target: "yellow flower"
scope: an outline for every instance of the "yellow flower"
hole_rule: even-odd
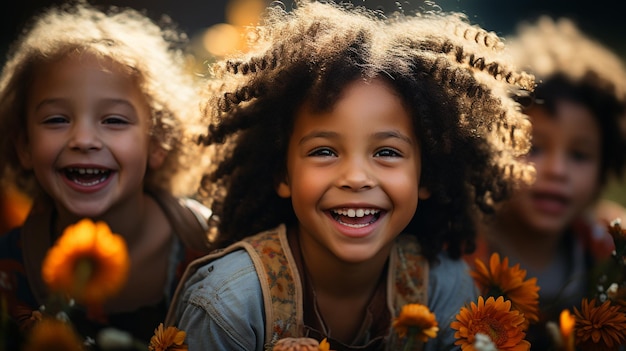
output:
[[[51,290],[67,294],[82,303],[93,304],[101,303],[117,293],[126,282],[130,262],[125,241],[121,236],[112,233],[106,223],[102,222],[95,223],[88,219],[83,219],[75,224],[68,226],[57,242],[49,251],[43,263],[42,272],[43,278]]]
[[[43,318],[41,321],[35,324],[29,333],[25,344],[24,351],[82,351],[83,349],[81,340],[70,325],[54,318]]]
[[[456,340],[455,344],[460,345],[463,351],[475,351],[474,344],[476,340],[476,334],[480,333],[490,337],[499,351],[526,351],[530,349],[530,344],[525,339],[525,334],[523,326],[524,318],[522,314],[516,310],[511,310],[511,300],[506,300],[501,295],[496,299],[490,297],[486,300],[480,295],[478,299],[478,304],[472,302],[469,307],[463,307],[457,315],[455,321],[450,324],[451,328],[456,330],[455,335]]]
[[[430,338],[434,338],[437,334],[439,330],[435,316],[426,306],[419,304],[408,304],[403,306],[400,315],[393,321],[392,325],[400,338],[405,337],[408,333],[410,337],[414,337],[425,342]]]
[[[526,270],[521,269],[519,264],[509,268],[509,261],[506,256],[501,261],[498,253],[493,253],[490,258],[489,269],[480,259],[476,259],[476,269],[470,273],[477,284],[482,296],[502,296],[506,299],[510,300],[512,304],[512,308],[521,312],[526,320],[524,323],[525,329],[528,325],[528,322],[537,322],[539,319],[539,289],[536,278],[526,279]]]
[[[619,306],[612,305],[610,300],[605,301],[602,305],[596,307],[596,302],[595,298],[590,301],[586,298],[582,300],[581,311],[574,307],[574,311],[576,318],[575,333],[576,345],[585,350],[617,350],[620,345],[626,344],[626,315],[620,311]]]
[[[164,329],[163,323],[160,323],[150,341],[148,348],[151,351],[169,351],[188,350],[188,346],[184,344],[184,340],[186,336],[185,332],[180,330],[175,327],[171,326]]]

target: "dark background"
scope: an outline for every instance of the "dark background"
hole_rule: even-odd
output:
[[[542,13],[554,16],[567,16],[575,20],[583,30],[613,49],[626,60],[626,0],[569,0],[440,0],[435,2],[445,11],[458,11],[466,13],[472,21],[501,35],[506,35],[512,32],[520,20],[532,20]],[[226,5],[229,0],[90,0],[94,4],[128,6],[145,10],[149,16],[156,18],[163,14],[169,15],[186,32],[191,36],[212,25],[225,21],[224,17]],[[0,17],[0,52],[3,63],[9,42],[13,40],[24,23],[31,15],[51,4],[61,2],[61,0],[30,0],[14,1],[5,2]],[[353,0],[354,3],[384,10],[402,8],[410,10],[422,4],[423,0],[400,1],[388,0]],[[292,0],[284,0],[285,5],[290,6]]]

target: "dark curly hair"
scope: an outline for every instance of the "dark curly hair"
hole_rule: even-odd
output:
[[[202,180],[201,191],[220,219],[219,227],[222,243],[227,244],[283,223],[294,226],[297,222],[290,200],[281,198],[276,193],[276,186],[286,171],[286,154],[296,109],[306,100],[320,112],[331,109],[347,85],[357,80],[381,79],[395,89],[410,110],[415,133],[422,147],[422,183],[431,193],[431,198],[420,202],[414,218],[404,231],[417,236],[426,257],[432,260],[445,248],[454,259],[474,249],[474,228],[472,210],[475,206],[485,212],[491,211],[494,203],[506,198],[518,180],[529,180],[533,169],[516,160],[529,149],[529,123],[513,97],[533,91],[534,77],[508,67],[501,40],[494,34],[472,25],[461,14],[394,14],[388,17],[357,6],[327,2],[299,1],[291,12],[279,7],[269,7],[263,23],[250,32],[251,50],[244,55],[215,63],[209,91],[213,94],[205,104],[209,126],[207,134],[200,138],[201,143],[212,146],[215,158],[214,167]]]
[[[519,26],[517,35],[508,38],[509,45],[519,66],[527,69],[536,76],[538,84],[535,90],[536,100],[550,115],[554,116],[557,102],[563,100],[575,102],[588,108],[597,122],[601,132],[601,149],[600,186],[604,186],[613,177],[621,180],[626,164],[626,67],[621,59],[607,47],[603,46],[599,41],[584,34],[570,18],[560,18],[556,20],[543,15],[534,23],[523,23]]]

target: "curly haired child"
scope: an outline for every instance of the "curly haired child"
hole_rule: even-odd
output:
[[[113,232],[123,236],[128,247],[131,263],[128,281],[119,294],[106,303],[104,320],[73,320],[85,336],[95,337],[94,333],[102,327],[111,326],[127,331],[142,340],[149,340],[155,328],[163,319],[179,278],[189,260],[209,251],[207,224],[208,209],[186,196],[192,196],[200,181],[198,147],[191,137],[199,121],[200,82],[186,69],[183,48],[186,38],[171,22],[155,22],[137,10],[120,8],[100,9],[81,0],[47,9],[35,17],[13,46],[0,78],[0,128],[6,135],[0,139],[0,170],[4,181],[14,184],[34,199],[34,204],[23,226],[16,228],[0,238],[0,287],[3,297],[7,299],[11,316],[25,333],[36,319],[34,314],[47,299],[48,291],[41,277],[41,265],[46,253],[67,226],[83,218],[106,222]]]
[[[598,263],[609,256],[615,246],[605,227],[611,219],[594,210],[607,207],[600,201],[607,182],[613,178],[620,179],[624,172],[626,149],[626,66],[616,54],[595,39],[586,35],[568,18],[553,19],[549,17],[539,17],[535,23],[522,23],[516,35],[506,39],[518,66],[534,74],[537,80],[534,103],[525,110],[533,125],[532,147],[526,159],[536,168],[536,181],[529,187],[519,191],[497,211],[497,215],[482,228],[478,248],[475,255],[485,260],[491,252],[496,251],[509,258],[512,264],[520,264],[530,277],[536,277],[540,290],[540,322],[530,328],[528,339],[535,349],[548,349],[551,341],[545,329],[545,321],[557,321],[561,310],[580,305],[581,299],[596,288],[592,272]]]
[[[406,303],[424,303],[436,316],[440,330],[437,337],[424,344],[427,350],[456,349],[454,332],[449,326],[462,306],[478,297],[461,255],[472,248],[474,239],[473,208],[489,211],[494,203],[506,197],[518,181],[529,180],[533,169],[515,160],[528,149],[529,124],[512,95],[524,96],[534,85],[533,77],[509,67],[501,39],[455,14],[395,14],[387,18],[361,7],[344,4],[299,1],[291,11],[269,6],[264,22],[251,31],[251,52],[216,63],[206,106],[209,116],[209,131],[200,141],[216,148],[214,167],[203,180],[203,192],[214,200],[223,250],[196,261],[186,272],[168,314],[167,323],[185,330],[190,350],[269,350],[278,339],[289,337],[327,338],[333,350],[383,350],[404,342],[391,331],[391,322]]]

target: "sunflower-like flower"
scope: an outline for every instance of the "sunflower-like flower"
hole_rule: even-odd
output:
[[[477,304],[472,301],[469,307],[462,307],[455,320],[450,324],[451,328],[455,330],[456,345],[460,345],[463,351],[476,351],[474,346],[477,334],[483,334],[489,336],[499,351],[526,351],[530,349],[530,343],[525,340],[524,323],[524,317],[520,312],[511,308],[511,300],[506,300],[501,295],[496,299],[490,295],[486,300],[480,295]]]
[[[596,306],[596,299],[587,300],[586,298],[582,300],[580,311],[574,306],[574,311],[576,319],[575,330],[575,335],[576,345],[585,350],[595,350],[600,351],[617,350],[620,345],[626,344],[626,314],[620,311],[619,306],[612,305],[610,300],[605,301],[602,305]]]
[[[480,259],[476,259],[476,269],[470,272],[479,289],[482,296],[491,296],[496,297],[501,296],[511,301],[512,308],[521,312],[526,320],[524,323],[526,329],[529,322],[537,322],[539,319],[539,288],[536,277],[526,279],[526,270],[520,268],[520,264],[510,267],[508,257],[505,257],[501,260],[498,253],[492,253],[488,268]]]
[[[166,327],[165,329],[163,323],[160,323],[158,327],[155,330],[154,334],[151,339],[148,348],[151,351],[177,351],[188,350],[188,346],[184,342],[186,336],[186,332],[179,329],[173,326]]]
[[[24,351],[83,351],[82,341],[71,325],[51,317],[47,317],[35,324],[29,333],[24,347]]]
[[[330,345],[326,338],[325,338],[320,342],[314,339],[305,337],[297,338],[291,337],[279,339],[273,347],[271,351],[330,351]]]
[[[117,293],[126,282],[130,261],[125,241],[121,236],[112,233],[106,223],[102,222],[95,223],[88,219],[83,219],[75,224],[68,226],[57,242],[48,252],[43,263],[42,272],[43,279],[47,283],[51,290],[68,295],[80,302],[88,304],[99,304]]]
[[[398,317],[393,320],[392,325],[399,337],[403,338],[409,334],[409,337],[413,337],[425,342],[430,338],[434,338],[437,334],[439,330],[437,321],[434,314],[425,305],[419,304],[408,304],[403,306],[401,312]]]

